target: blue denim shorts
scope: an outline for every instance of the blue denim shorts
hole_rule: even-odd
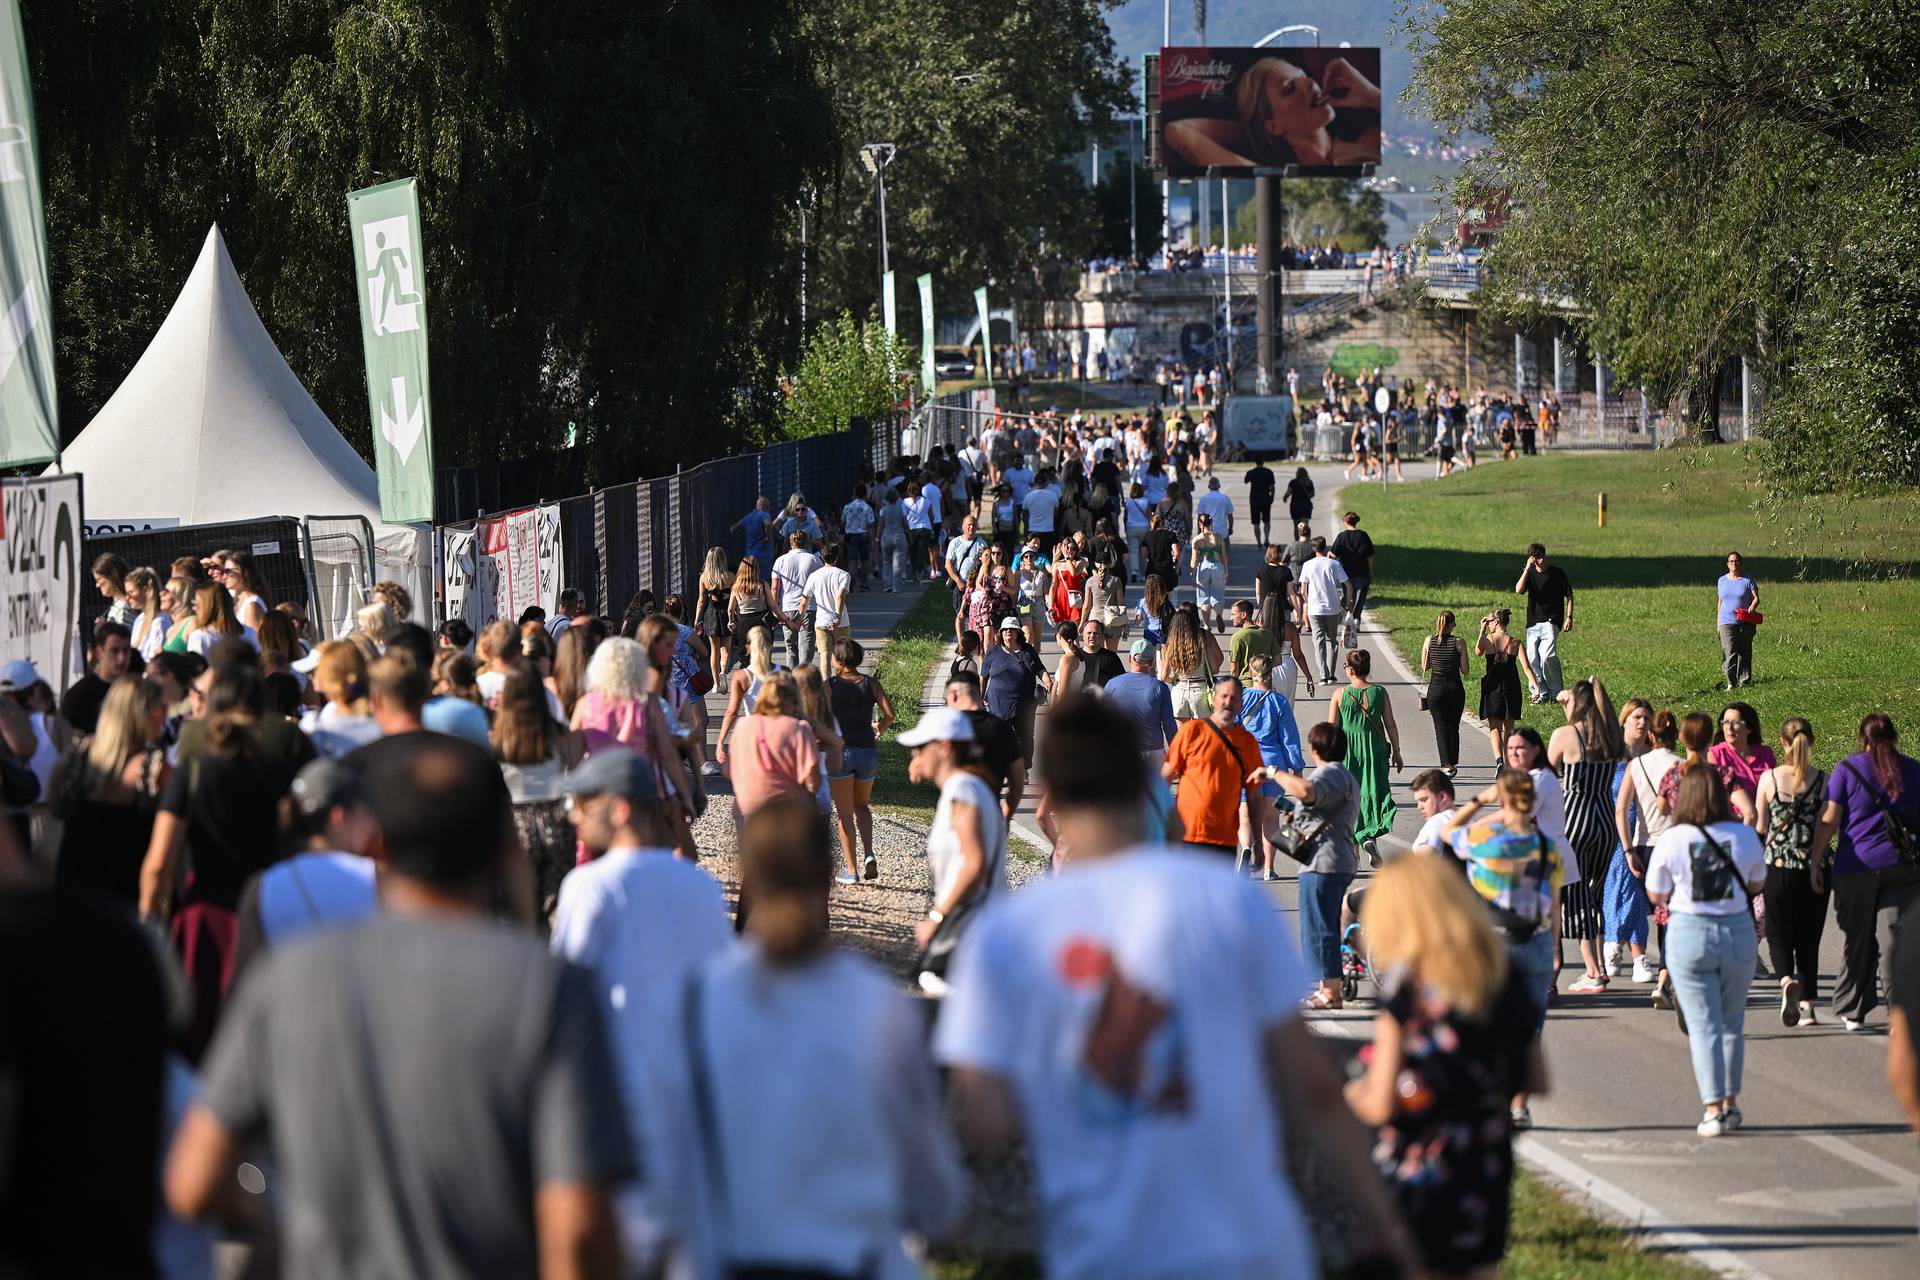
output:
[[[843,771],[831,777],[843,780],[850,777],[856,781],[872,782],[878,775],[878,747],[844,747],[843,752]]]

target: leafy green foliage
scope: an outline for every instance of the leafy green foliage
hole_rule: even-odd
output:
[[[1616,372],[1707,423],[1717,407],[1717,374],[1730,358],[1747,355],[1772,391],[1764,428],[1790,445],[1767,452],[1774,485],[1838,487],[1920,478],[1920,457],[1892,424],[1909,418],[1920,375],[1920,345],[1912,341],[1920,296],[1920,258],[1912,252],[1914,187],[1920,156],[1920,0],[1447,0],[1411,0],[1406,11],[1417,67],[1408,98],[1450,129],[1485,135],[1492,145],[1465,168],[1457,187],[1462,204],[1510,194],[1515,214],[1488,257],[1484,302],[1513,315],[1539,311],[1543,299],[1573,298],[1585,313],[1580,323]]]
[[[1116,163],[1108,168],[1093,194],[1099,220],[1097,239],[1092,247],[1095,256],[1124,259],[1131,257],[1136,242],[1140,254],[1150,261],[1161,249],[1160,193],[1158,184],[1144,165]]]
[[[916,359],[903,340],[890,343],[883,327],[878,324],[857,325],[851,315],[846,313],[818,327],[811,335],[781,411],[780,428],[786,439],[827,434],[845,429],[850,418],[878,418],[893,412],[897,394],[896,371],[917,369]]]
[[[795,0],[696,5],[624,0],[110,0],[35,0],[24,7],[45,153],[65,422],[82,427],[139,356],[185,276],[211,222],[219,220],[263,320],[322,407],[364,452],[370,445],[345,199],[348,190],[407,175],[420,179],[439,461],[494,460],[557,444],[575,420],[600,476],[627,477],[681,458],[709,456],[745,439],[752,424],[729,417],[735,390],[799,345],[791,316],[798,262],[784,238],[800,188],[832,160],[833,119]]]
[[[1348,251],[1368,251],[1387,242],[1387,228],[1383,198],[1378,192],[1364,189],[1357,180],[1330,178],[1285,179],[1282,184],[1285,220],[1282,236],[1287,242],[1317,246],[1333,243]],[[1257,205],[1250,200],[1236,211],[1233,232],[1235,244],[1254,244],[1257,234]]]

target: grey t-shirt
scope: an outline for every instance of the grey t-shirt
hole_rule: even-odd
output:
[[[1306,775],[1315,788],[1316,802],[1303,821],[1311,824],[1322,818],[1331,819],[1323,837],[1316,847],[1312,861],[1306,869],[1314,872],[1352,875],[1357,872],[1357,854],[1354,838],[1359,806],[1359,791],[1353,776],[1339,764],[1320,764]]]
[[[385,915],[356,928],[315,935],[276,951],[240,986],[207,1060],[204,1099],[235,1135],[265,1134],[282,1180],[281,1216],[290,1277],[481,1275],[533,1277],[539,1273],[533,1211],[535,1188],[550,1182],[613,1182],[633,1175],[634,1161],[612,1059],[587,973],[552,957],[532,937],[484,921]]]

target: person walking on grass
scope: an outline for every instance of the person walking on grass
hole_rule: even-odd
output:
[[[1534,683],[1532,701],[1537,704],[1556,701],[1563,687],[1561,665],[1557,646],[1560,635],[1572,629],[1574,618],[1574,590],[1565,572],[1559,566],[1548,563],[1545,545],[1535,542],[1528,547],[1528,558],[1513,591],[1527,596],[1527,624],[1525,645],[1529,674]]]
[[[1716,1137],[1740,1128],[1743,1120],[1738,1104],[1744,1057],[1744,1020],[1748,989],[1754,975],[1757,941],[1750,905],[1752,895],[1761,892],[1765,878],[1763,849],[1754,829],[1734,818],[1724,782],[1711,768],[1693,768],[1683,777],[1674,806],[1674,824],[1655,844],[1647,878],[1650,897],[1670,910],[1667,962],[1688,1034],[1694,1073],[1705,1112],[1695,1131],[1702,1137]]]
[[[1404,768],[1397,727],[1386,689],[1370,681],[1371,654],[1365,649],[1356,649],[1346,654],[1348,684],[1331,699],[1326,721],[1340,725],[1347,739],[1346,768],[1359,782],[1360,806],[1355,831],[1373,868],[1381,865],[1378,838],[1390,834],[1397,809],[1391,794],[1390,771]]]
[[[1717,610],[1716,621],[1723,654],[1723,672],[1728,692],[1752,683],[1752,654],[1759,600],[1757,584],[1744,574],[1742,556],[1736,551],[1728,554],[1726,562],[1727,571],[1716,583]]]
[[[1819,950],[1828,912],[1828,892],[1812,887],[1809,857],[1826,788],[1827,775],[1812,764],[1813,732],[1806,719],[1792,716],[1783,722],[1780,733],[1782,765],[1769,768],[1759,782],[1754,826],[1764,841],[1766,869],[1763,926],[1773,971],[1780,977],[1782,1025],[1814,1025],[1819,973]]]

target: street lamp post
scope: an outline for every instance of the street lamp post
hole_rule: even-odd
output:
[[[867,143],[861,147],[861,161],[875,177],[879,230],[879,266],[882,299],[885,293],[885,278],[889,270],[888,243],[886,225],[884,172],[898,151],[894,143]]]

